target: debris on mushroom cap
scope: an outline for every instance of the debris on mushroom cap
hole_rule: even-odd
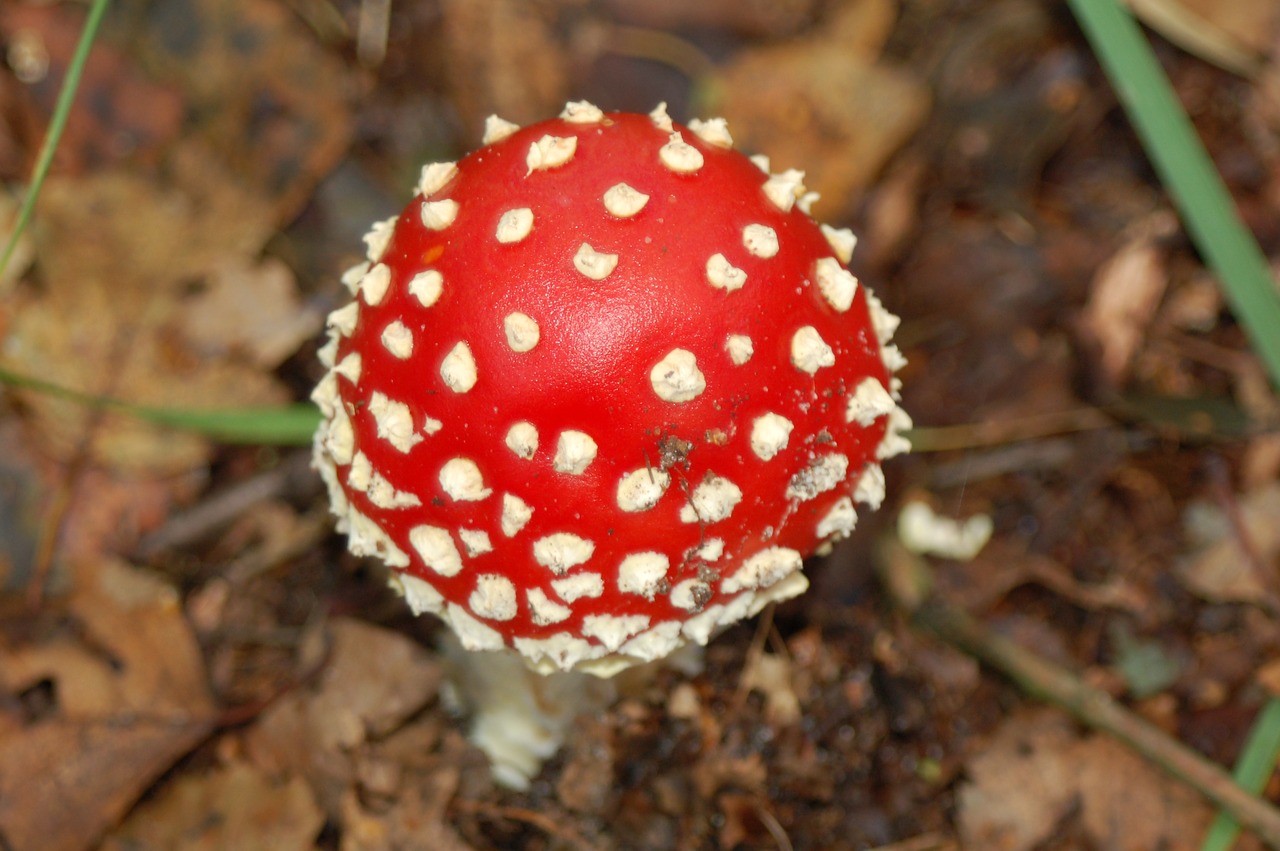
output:
[[[380,556],[392,567],[413,610],[440,615],[468,649],[515,648],[536,671],[581,669],[601,676],[709,639],[718,629],[805,589],[802,559],[854,530],[860,505],[874,510],[885,497],[881,461],[906,450],[910,418],[898,406],[896,371],[906,362],[891,339],[899,321],[845,267],[856,245],[852,232],[821,225],[808,215],[802,171],[771,174],[767,158],[743,156],[720,118],[677,125],[661,106],[648,116],[605,112],[577,101],[557,118],[522,128],[491,118],[484,148],[456,162],[424,166],[416,195],[398,218],[377,224],[367,239],[369,260],[343,275],[356,300],[332,314],[322,358],[329,371],[312,396],[324,414],[314,457],[353,552]]]

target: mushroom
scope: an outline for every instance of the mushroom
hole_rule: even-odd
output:
[[[806,589],[802,559],[852,532],[859,504],[875,509],[885,495],[881,461],[908,449],[894,373],[905,361],[890,340],[898,323],[847,269],[855,236],[813,220],[801,171],[769,174],[767,160],[737,153],[723,119],[677,125],[661,106],[649,115],[604,112],[583,102],[569,104],[560,117],[522,128],[493,117],[484,147],[459,161],[424,166],[413,201],[367,236],[368,259],[343,276],[356,298],[329,316],[329,341],[319,355],[329,370],[312,396],[325,415],[315,441],[315,460],[352,553],[381,557],[413,611],[440,616],[467,652],[507,654],[537,675],[606,677],[708,640],[721,629]],[[494,757],[517,787],[556,746],[543,744],[536,759]]]

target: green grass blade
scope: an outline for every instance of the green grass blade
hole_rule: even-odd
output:
[[[1116,0],[1069,0],[1069,4],[1113,85],[1152,162],[1179,209],[1184,224],[1206,262],[1217,275],[1235,315],[1267,369],[1276,387],[1280,389],[1280,298],[1263,253],[1241,221],[1230,196],[1138,25]]]
[[[110,397],[93,395],[70,389],[45,380],[19,374],[0,368],[0,384],[32,390],[87,406],[125,414],[159,425],[196,433],[228,443],[264,444],[292,446],[309,444],[321,418],[317,407],[304,403],[261,409],[188,410],[134,404]]]
[[[121,406],[121,411],[156,424],[197,433],[225,443],[260,444],[283,446],[298,446],[310,444],[321,419],[320,411],[309,403],[295,403],[279,407],[255,409],[193,410],[158,408],[143,406]]]
[[[30,185],[22,204],[13,230],[8,239],[0,259],[0,273],[7,268],[21,236],[29,224],[39,192],[51,166],[56,149],[66,125],[85,65],[110,0],[94,0],[86,18],[85,24],[62,85],[52,118],[35,165]]]
[[[1260,793],[1273,773],[1280,758],[1280,699],[1272,699],[1263,708],[1255,720],[1234,771],[1234,777],[1238,785],[1255,796]],[[1207,832],[1200,851],[1228,851],[1234,844],[1240,831],[1240,825],[1226,813],[1219,813]]]
[[[117,399],[86,394],[42,380],[0,369],[0,383],[34,390],[89,406],[112,410],[160,425],[195,432],[224,442],[284,445],[304,445],[310,442],[320,419],[319,411],[309,404],[296,404],[279,408],[227,410],[184,410],[132,404]],[[21,236],[29,225],[40,190],[47,176],[77,93],[84,69],[110,0],[93,0],[58,97],[50,124],[35,164],[30,184],[12,231],[0,256],[0,270],[6,269]]]

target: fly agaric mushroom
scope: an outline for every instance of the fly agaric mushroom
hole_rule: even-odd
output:
[[[315,441],[315,459],[352,552],[382,558],[413,610],[442,617],[466,650],[516,653],[536,673],[585,672],[602,677],[662,657],[807,588],[802,559],[852,531],[858,503],[877,508],[885,494],[881,461],[908,449],[894,375],[905,361],[890,340],[898,322],[847,270],[854,234],[814,222],[801,171],[770,174],[767,158],[737,153],[723,119],[677,125],[660,105],[650,116],[609,112],[571,102],[560,117],[521,129],[494,116],[487,124],[483,148],[455,163],[427,164],[410,205],[367,235],[368,259],[343,276],[355,299],[329,316],[329,341],[319,355],[329,370],[313,396],[325,416]]]

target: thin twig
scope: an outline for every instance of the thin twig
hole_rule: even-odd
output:
[[[909,436],[915,451],[936,452],[1005,445],[1063,434],[1102,429],[1116,426],[1116,421],[1099,409],[1090,406],[1024,417],[992,420],[951,426],[919,427],[910,431]]]
[[[1185,227],[1219,281],[1236,318],[1245,331],[1275,386],[1280,388],[1280,336],[1274,332],[1280,325],[1280,297],[1267,258],[1242,220],[1234,202],[1141,29],[1119,0],[1069,0],[1069,5],[1107,75],[1161,179],[1178,208]]]
[[[744,658],[743,666],[740,672],[738,681],[728,712],[729,717],[736,717],[742,710],[749,692],[748,681],[748,673],[757,668],[764,651],[764,647],[773,628],[773,618],[776,604],[770,603],[763,611],[758,620],[756,628]]]
[[[574,831],[544,813],[524,808],[505,806],[470,799],[454,798],[450,805],[461,810],[493,819],[513,821],[530,825],[583,851],[598,851],[597,847],[593,845]]]
[[[752,800],[752,808],[756,816],[774,841],[780,851],[794,851],[794,846],[785,829],[775,815],[762,803],[758,800]]]
[[[935,833],[921,835],[878,847],[871,851],[953,851],[957,846],[954,841]]]
[[[934,595],[923,594],[915,607],[909,594],[902,598],[892,590],[896,587],[928,588],[927,579],[903,581],[901,573],[927,574],[927,569],[919,559],[896,545],[892,545],[880,560],[880,568],[885,575],[884,585],[899,606],[911,614],[913,624],[971,655],[1006,676],[1028,694],[1064,709],[1088,726],[1106,732],[1130,746],[1134,751],[1201,793],[1269,847],[1280,851],[1280,811],[1242,789],[1225,769],[1156,728],[1100,690],[1084,683],[1077,675],[1025,649]]]
[[[288,493],[293,482],[308,474],[309,456],[303,453],[292,453],[280,465],[247,478],[211,495],[192,507],[169,518],[163,526],[146,536],[137,546],[136,557],[147,560],[163,551],[191,544],[216,533],[255,506]]]

